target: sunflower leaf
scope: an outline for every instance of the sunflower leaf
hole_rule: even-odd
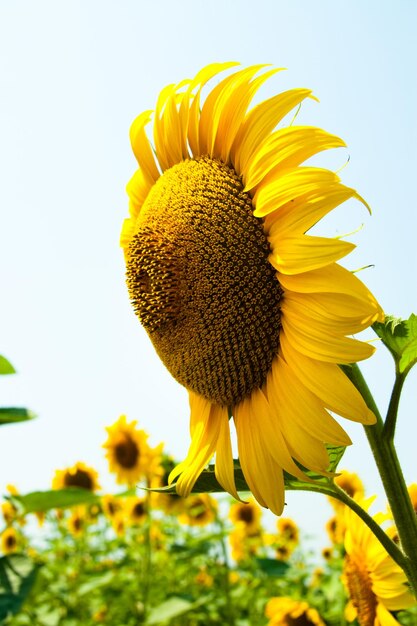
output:
[[[34,584],[39,565],[33,565],[32,561],[23,555],[19,554],[0,557],[0,621],[3,621],[7,616],[18,613],[24,601]]]
[[[372,326],[373,330],[392,354],[400,373],[408,372],[417,362],[417,315],[411,314],[407,321],[388,315],[383,323],[375,322]]]
[[[4,356],[0,355],[0,375],[3,375],[14,374],[16,371],[11,363]]]
[[[73,487],[69,487],[64,489],[58,490],[38,491],[29,493],[25,495],[15,495],[10,498],[13,502],[19,504],[23,509],[23,514],[38,512],[44,512],[54,508],[65,508],[82,504],[93,504],[99,501],[99,496],[86,489]]]
[[[290,566],[287,562],[278,559],[257,557],[256,562],[258,566],[267,576],[272,577],[283,577]]]
[[[11,423],[15,423],[30,420],[37,416],[36,414],[29,410],[25,408],[15,407],[0,407],[0,425]]]

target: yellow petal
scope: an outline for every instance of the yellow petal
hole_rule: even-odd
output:
[[[254,195],[253,200],[255,206],[254,215],[257,217],[264,217],[287,203],[295,201],[300,196],[316,192],[320,192],[321,196],[325,194],[328,188],[334,189],[335,184],[340,182],[339,177],[334,173],[326,169],[303,166],[284,171],[281,176],[273,176],[269,179],[267,178],[257,189]]]
[[[298,166],[312,156],[323,150],[347,146],[343,140],[319,128],[303,126],[290,126],[274,132],[260,147],[251,159],[244,179],[245,191],[251,190],[265,179],[269,175],[278,176],[284,169],[293,168]]]
[[[322,268],[347,255],[356,247],[354,244],[337,239],[334,239],[305,235],[297,237],[288,237],[279,241],[279,245],[275,246],[269,258],[270,262],[279,272],[289,275],[303,273]]]
[[[375,315],[372,321],[384,321],[384,316],[383,311],[373,295],[361,281],[351,272],[337,264],[331,264],[323,268],[294,275],[278,274],[278,280],[284,289],[300,293],[332,293],[347,294],[359,299],[367,306],[375,311]]]
[[[279,94],[270,98],[259,104],[250,111],[246,117],[237,135],[231,150],[231,156],[237,172],[242,173],[246,171],[250,159],[255,151],[259,148],[285,115],[312,93],[311,90],[300,88],[302,89],[293,89]]]
[[[159,178],[160,173],[156,164],[151,146],[145,131],[145,126],[150,122],[152,111],[145,111],[136,118],[132,124],[130,130],[130,138],[132,149],[142,171],[148,182],[152,185]]]
[[[250,413],[250,400],[244,400],[235,407],[234,421],[236,425],[240,463],[247,483],[257,501],[263,506],[270,508],[273,513],[281,515],[284,505],[284,483],[282,470],[272,458],[262,441],[259,426]]]
[[[283,356],[296,378],[306,388],[320,399],[325,407],[348,419],[365,424],[375,424],[375,416],[366,405],[362,397],[354,385],[336,364],[324,362],[309,358],[294,348],[288,340],[284,330],[280,335],[280,344]]]
[[[264,228],[272,246],[279,246],[279,239],[290,236],[303,234],[311,228],[322,218],[335,208],[347,200],[356,196],[356,192],[352,189],[345,187],[337,182],[332,183],[327,183],[321,187],[319,185],[314,189],[291,200],[274,211],[265,217]]]
[[[230,435],[228,412],[226,408],[218,407],[220,426],[219,436],[216,449],[215,470],[215,474],[216,478],[222,487],[234,497],[238,500],[242,501],[237,493],[234,476],[234,467]]]
[[[282,420],[286,425],[286,431],[293,426],[295,431],[304,430],[319,441],[335,445],[350,445],[351,441],[349,437],[332,416],[324,409],[323,402],[294,374],[294,370],[279,356],[274,362],[268,380],[268,397],[273,409],[277,414],[282,413]],[[316,362],[316,371],[320,377],[322,363]],[[293,356],[293,352],[289,352],[289,356]]]
[[[190,493],[198,477],[213,456],[216,448],[220,427],[220,422],[218,413],[209,401],[200,398],[195,394],[190,394],[191,418],[191,425],[192,441],[186,459],[175,468],[170,474],[168,481],[172,483],[178,475],[179,477],[176,484],[177,493],[186,498]],[[202,407],[203,411],[199,411]]]
[[[347,337],[342,337],[332,334],[324,335],[320,330],[316,330],[314,327],[307,327],[299,320],[282,315],[282,327],[287,336],[288,340],[294,348],[303,354],[311,358],[326,362],[341,364],[350,364],[370,357],[376,349],[369,344]]]

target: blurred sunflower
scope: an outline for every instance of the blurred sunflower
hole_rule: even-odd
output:
[[[121,511],[123,507],[122,499],[111,494],[107,494],[101,497],[101,507],[104,515],[110,519],[114,517],[117,513]]]
[[[78,537],[82,535],[84,531],[88,521],[87,516],[87,511],[86,507],[82,506],[78,506],[71,509],[71,514],[67,521],[68,530],[74,537]]]
[[[280,536],[287,541],[298,545],[299,539],[299,530],[297,524],[290,518],[279,518],[277,521],[277,529]]]
[[[230,532],[228,537],[231,550],[231,555],[234,560],[239,563],[253,557],[264,545],[264,534],[262,529],[260,526],[249,529],[245,528],[241,525],[238,525]]]
[[[267,626],[326,626],[324,621],[321,618],[317,610],[313,608],[305,601],[298,601],[288,597],[277,597],[269,600],[265,609],[265,614],[270,620]]]
[[[249,531],[258,527],[261,519],[261,510],[255,501],[250,501],[246,503],[240,502],[232,504],[230,508],[229,515],[230,520],[236,525],[242,525],[243,528]]]
[[[106,428],[108,435],[108,440],[102,445],[106,450],[106,455],[109,465],[109,471],[116,475],[116,481],[121,484],[133,485],[143,478],[147,477],[149,479],[160,471],[160,461],[163,443],[155,448],[151,448],[147,442],[148,438],[148,434],[143,430],[136,428],[137,421],[127,422],[125,415],[121,415],[119,419],[111,426]]]
[[[185,499],[180,496],[176,493],[162,492],[151,492],[151,500],[155,508],[159,508],[168,515],[177,515],[183,511],[185,506]],[[175,465],[174,461],[171,456],[163,455],[161,462],[162,471],[160,476],[155,477],[152,483],[152,487],[160,488],[168,486],[168,478]]]
[[[0,539],[0,543],[1,549],[4,554],[10,554],[16,552],[18,548],[18,536],[16,530],[12,527],[7,527],[1,534]]]
[[[217,501],[208,494],[204,493],[193,495],[188,497],[184,504],[185,504],[184,510],[178,517],[179,521],[184,524],[191,526],[204,526],[212,523],[215,519],[218,506]]]
[[[60,489],[72,487],[82,488],[91,491],[95,491],[101,488],[98,482],[98,473],[91,467],[82,462],[77,462],[73,467],[55,471],[55,475],[52,482],[52,489]]]
[[[345,614],[348,621],[357,620],[360,626],[394,626],[399,623],[393,616],[391,612],[409,608],[417,604],[408,586],[406,576],[402,569],[393,560],[369,528],[352,510],[346,507],[345,516],[346,531],[345,536],[345,546],[346,554],[344,562],[343,581],[350,599]],[[380,514],[373,517],[380,524],[387,516]],[[374,498],[361,503],[363,508],[368,509]]]
[[[257,65],[231,73],[215,85],[200,104],[202,90],[208,81],[236,63],[213,64],[202,69],[195,77],[163,88],[157,101],[153,125],[154,148],[144,131],[153,113],[145,110],[132,124],[130,137],[139,168],[127,186],[131,205],[120,236],[127,268],[127,284],[133,307],[167,369],[188,390],[191,410],[191,443],[187,458],[170,474],[179,494],[187,497],[202,470],[216,452],[216,477],[225,490],[236,496],[229,428],[229,411],[233,416],[237,431],[239,459],[247,483],[258,502],[280,515],[284,505],[283,470],[302,479],[306,478],[299,465],[321,473],[329,467],[325,443],[348,446],[350,439],[328,411],[370,425],[375,419],[356,389],[338,366],[368,358],[375,350],[370,344],[348,337],[383,319],[382,310],[370,292],[356,276],[336,263],[356,247],[338,238],[326,238],[305,234],[325,215],[351,197],[365,203],[354,189],[344,186],[335,172],[301,164],[322,150],[346,145],[342,140],[318,128],[288,124],[276,129],[285,116],[307,98],[313,97],[309,89],[293,89],[274,96],[249,109],[253,97],[261,85],[278,70],[272,68],[257,76],[265,66]]]
[[[134,496],[132,497],[126,498],[124,505],[128,522],[131,524],[137,524],[143,522],[146,518],[148,510],[146,499],[140,497]]]

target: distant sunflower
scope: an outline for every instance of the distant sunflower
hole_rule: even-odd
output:
[[[1,533],[0,537],[0,541],[1,549],[4,554],[11,554],[17,551],[18,547],[18,536],[15,529],[12,527],[8,527]]]
[[[247,530],[251,530],[259,527],[261,516],[261,510],[256,502],[250,501],[246,503],[240,502],[231,505],[229,515],[230,520],[236,525],[240,525]]]
[[[106,457],[109,463],[109,470],[116,475],[116,481],[121,484],[133,485],[143,478],[152,476],[158,471],[162,445],[154,449],[147,444],[148,437],[147,433],[143,430],[136,428],[137,421],[127,422],[126,415],[121,415],[117,422],[111,426],[106,428],[108,435],[108,440],[102,445],[106,450]]]
[[[351,197],[364,202],[354,189],[344,186],[335,172],[301,164],[319,151],[345,145],[342,140],[318,128],[288,124],[276,129],[286,115],[312,94],[309,89],[293,89],[274,96],[249,109],[254,94],[276,69],[257,75],[264,66],[259,65],[233,72],[214,86],[201,104],[202,89],[209,80],[236,63],[207,65],[195,77],[163,88],[157,101],[153,124],[154,147],[144,131],[153,114],[146,110],[132,123],[131,142],[139,167],[127,187],[131,205],[120,236],[127,268],[127,284],[133,307],[167,369],[188,390],[191,410],[191,444],[187,458],[170,473],[180,495],[187,496],[207,463],[216,454],[216,475],[223,488],[236,497],[228,415],[232,413],[237,431],[239,459],[247,483],[259,503],[280,515],[284,505],[283,471],[304,479],[300,465],[317,472],[325,472],[329,464],[325,444],[348,445],[351,440],[327,410],[368,425],[375,419],[357,390],[338,366],[368,358],[375,348],[349,336],[384,318],[376,299],[356,276],[336,263],[356,246],[338,238],[326,238],[305,234],[325,215]]]
[[[345,547],[346,553],[344,567],[343,581],[350,597],[350,601],[346,609],[346,618],[350,621],[357,619],[360,626],[392,626],[399,624],[390,612],[406,609],[414,606],[416,602],[408,586],[405,573],[393,560],[369,528],[352,510],[346,507],[345,516],[346,531],[345,536]],[[366,510],[370,505],[373,499],[361,503]],[[378,522],[386,518],[386,516],[378,515],[373,518]]]
[[[276,597],[269,600],[266,606],[265,615],[270,618],[267,626],[325,626],[325,622],[321,618],[317,610],[312,607],[305,601],[298,601],[288,597]]]
[[[191,526],[204,526],[212,523],[215,519],[218,506],[216,501],[210,495],[205,493],[190,495],[184,503],[184,510],[179,514],[178,518],[181,523]]]
[[[134,496],[126,499],[124,507],[127,515],[127,518],[130,524],[137,524],[142,522],[147,518],[148,508],[146,500],[147,499],[135,496]]]
[[[87,509],[83,506],[78,506],[71,509],[71,514],[67,521],[69,531],[74,537],[78,537],[82,535],[88,522],[87,517]]]
[[[72,487],[82,488],[92,492],[97,491],[100,487],[98,480],[98,473],[91,467],[82,462],[77,462],[73,467],[55,471],[55,475],[52,482],[52,489],[62,489]]]

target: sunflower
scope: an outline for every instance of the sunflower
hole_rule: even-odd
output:
[[[62,489],[72,487],[82,488],[92,492],[97,491],[100,487],[98,480],[98,473],[91,467],[82,462],[77,462],[73,467],[55,471],[55,475],[52,482],[52,489]]]
[[[252,529],[245,528],[241,525],[237,525],[229,534],[229,540],[232,558],[238,563],[249,559],[258,553],[259,550],[263,548],[266,538],[261,527],[260,526],[251,528]]]
[[[325,626],[325,622],[321,618],[318,612],[305,601],[300,601],[287,597],[276,597],[269,600],[265,609],[265,615],[270,618],[267,626]]]
[[[67,521],[68,529],[71,534],[75,537],[78,537],[82,535],[88,522],[87,517],[87,511],[86,507],[82,506],[78,506],[71,509],[71,514]]]
[[[136,428],[137,421],[127,422],[125,415],[121,415],[117,422],[111,426],[106,428],[108,435],[108,440],[102,445],[106,450],[106,457],[109,463],[109,470],[116,475],[116,481],[120,484],[125,484],[132,486],[141,479],[146,477],[150,479],[161,470],[159,463],[163,444],[152,449],[147,442],[148,438],[148,434],[143,430]]]
[[[191,444],[186,459],[173,470],[170,477],[180,495],[187,496],[207,463],[216,454],[216,477],[224,489],[236,497],[228,417],[232,414],[237,432],[239,460],[248,485],[258,502],[280,515],[284,505],[283,471],[305,480],[301,467],[324,473],[329,465],[325,444],[348,445],[352,441],[328,411],[368,425],[376,420],[339,365],[366,359],[375,351],[371,345],[351,337],[384,316],[373,295],[354,274],[336,263],[356,246],[338,238],[325,238],[305,233],[330,211],[352,197],[367,205],[355,190],[342,184],[337,174],[325,169],[301,164],[322,150],[346,145],[342,140],[318,128],[281,123],[290,111],[312,96],[309,89],[291,89],[249,108],[257,89],[278,70],[259,65],[232,72],[216,84],[202,102],[202,91],[208,81],[236,63],[214,64],[204,67],[195,77],[166,87],[160,92],[153,118],[153,147],[145,131],[153,111],[141,113],[131,127],[131,142],[139,167],[128,185],[129,216],[124,222],[121,238],[126,264],[127,286],[134,309],[168,371],[188,390],[191,412]]]
[[[360,626],[393,626],[398,623],[390,612],[409,608],[415,604],[415,600],[407,585],[407,579],[402,569],[393,560],[369,528],[352,510],[346,507],[345,516],[346,531],[345,536],[345,546],[346,554],[344,562],[343,580],[350,599],[346,609],[346,618],[350,621],[357,619]],[[380,524],[388,516],[380,514],[373,518]],[[374,499],[370,498],[362,503],[363,508],[368,509]]]
[[[115,496],[110,494],[107,494],[101,497],[101,507],[103,512],[105,516],[111,519],[118,513],[122,510],[123,504],[121,498]]]
[[[127,516],[127,518],[130,524],[140,524],[146,519],[148,511],[148,507],[146,499],[140,497],[134,496],[126,499],[124,506]]]
[[[261,516],[261,510],[255,501],[250,501],[246,503],[240,502],[231,505],[229,513],[229,518],[235,525],[239,525],[243,528],[249,531],[259,527]]]
[[[1,533],[0,540],[1,549],[4,554],[11,554],[17,551],[18,547],[18,536],[15,529],[12,527],[8,527]]]
[[[184,503],[184,511],[179,514],[178,518],[181,523],[190,526],[204,526],[210,524],[215,520],[218,506],[217,501],[208,494],[204,493],[189,496]]]

